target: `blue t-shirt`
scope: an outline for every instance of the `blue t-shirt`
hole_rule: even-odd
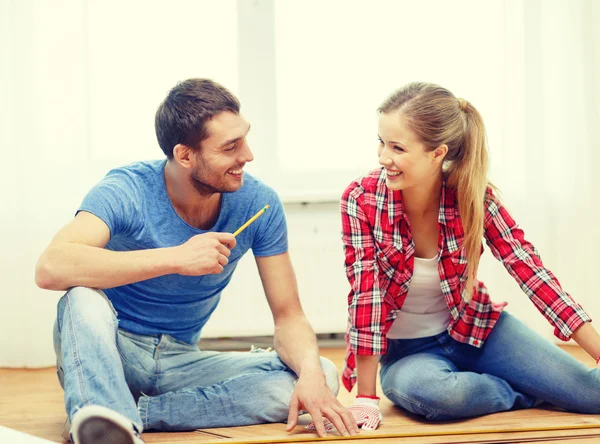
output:
[[[255,256],[272,256],[288,251],[286,220],[281,202],[275,191],[245,172],[243,186],[235,192],[222,194],[221,208],[217,221],[210,230],[201,230],[188,225],[176,212],[167,194],[164,175],[165,160],[137,162],[112,170],[85,197],[79,209],[93,214],[105,222],[109,228],[111,236],[106,248],[115,251],[127,251],[159,248],[181,245],[193,236],[208,232],[233,232],[268,203],[271,207],[236,238],[237,242],[222,273],[195,277],[170,274],[135,283],[104,290],[118,313],[119,327],[137,334],[168,334],[184,342],[193,343],[198,341],[201,330],[218,304],[222,290],[227,286],[240,259],[251,248]]]

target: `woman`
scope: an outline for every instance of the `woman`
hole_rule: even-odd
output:
[[[430,420],[451,420],[534,406],[544,401],[573,412],[600,413],[600,371],[591,370],[502,310],[507,303],[493,304],[483,283],[476,279],[483,237],[495,257],[501,261],[529,298],[554,327],[555,336],[565,341],[572,338],[596,360],[600,355],[600,338],[583,309],[565,292],[551,272],[544,267],[536,251],[495,196],[488,179],[485,131],[481,116],[471,104],[435,84],[412,83],[392,94],[379,108],[379,162],[383,167],[351,183],[344,193],[341,205],[347,274],[350,284],[346,366],[342,378],[348,391],[358,382],[358,397],[350,409],[363,428],[375,429],[381,420],[376,389],[376,375],[379,361],[382,391],[396,405]]]

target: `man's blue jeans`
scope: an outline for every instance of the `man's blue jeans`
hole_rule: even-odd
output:
[[[433,337],[404,340],[388,340],[388,351],[381,361],[381,383],[385,395],[397,405],[412,413],[424,416],[430,420],[446,420],[470,417],[514,409],[530,408],[544,401],[572,412],[600,414],[600,370],[587,367],[560,348],[534,332],[516,318],[504,311],[482,349],[454,341],[446,331]]]
[[[178,431],[202,428],[236,426],[270,422],[281,422],[287,419],[289,403],[297,378],[294,372],[281,361],[275,352],[239,352],[223,353],[199,350],[197,346],[182,342],[168,335],[142,336],[118,329],[117,313],[102,291],[77,286],[67,292],[58,303],[58,312],[54,332],[54,339],[59,380],[64,389],[67,414],[70,420],[77,409],[88,404],[100,405],[121,413],[146,430]],[[336,395],[339,388],[337,369],[331,361],[320,358],[329,386]]]

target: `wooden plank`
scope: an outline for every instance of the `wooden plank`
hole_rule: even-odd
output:
[[[499,413],[482,417],[459,421],[430,423],[415,415],[410,415],[391,405],[383,402],[382,409],[384,416],[384,422],[378,430],[369,433],[370,435],[394,437],[424,436],[508,432],[575,430],[590,428],[600,428],[600,415],[585,415],[540,408]],[[300,426],[289,434],[285,433],[283,424],[269,424],[253,426],[207,429],[203,430],[225,437],[236,438],[251,438],[268,435],[287,442],[293,439],[305,439],[316,433],[303,429],[303,425],[310,421],[310,417],[301,417]]]
[[[431,437],[403,438],[400,440],[397,438],[349,439],[342,440],[356,444],[395,444],[399,442],[403,444],[499,444],[522,443],[541,443],[574,442],[575,444],[600,443],[598,435],[584,435],[578,436],[570,435],[566,437],[559,436],[553,437],[529,437],[525,435],[521,435],[515,438],[508,438],[500,433],[496,438],[490,439],[482,438],[481,435],[475,439],[463,436],[458,436],[451,440]],[[258,441],[231,439],[218,441],[203,441],[203,444],[210,444],[214,443],[223,444],[245,444],[258,443]],[[259,442],[262,443],[283,443],[276,438]],[[314,441],[320,441],[316,438]]]
[[[383,427],[367,436],[363,432],[354,442],[374,444],[382,443],[391,444],[397,442],[397,438],[389,437],[404,433],[403,443],[413,444],[524,442],[553,442],[557,440],[581,442],[600,442],[600,415],[577,415],[546,409],[533,409],[502,413],[469,420],[446,423],[429,423],[415,416],[407,414],[384,399],[381,403],[384,419]],[[7,427],[56,442],[62,442],[60,435],[66,417],[64,409],[63,393],[58,382],[54,368],[36,370],[18,369],[0,369],[0,424]],[[261,439],[265,442],[288,442],[304,438],[316,439],[316,435],[300,427],[290,434],[285,433],[285,424],[266,424],[256,426],[229,428],[173,433],[145,433],[144,438],[148,444],[160,443],[181,444],[214,442],[229,443],[246,439]],[[588,365],[593,366],[593,360],[577,347],[565,346],[566,350]],[[323,350],[323,355],[330,358],[341,368],[343,361],[343,350]],[[353,399],[354,394],[343,391],[338,395],[342,403],[347,404]],[[551,425],[560,428],[553,430],[525,431],[524,425],[541,428]],[[462,435],[430,435],[436,431],[448,433],[462,432]],[[406,434],[425,432],[431,434],[410,437]],[[303,425],[310,419],[306,416],[301,418]],[[578,425],[592,428],[586,429],[577,429]]]

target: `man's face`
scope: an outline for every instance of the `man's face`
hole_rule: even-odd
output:
[[[196,163],[192,171],[191,180],[197,191],[202,194],[233,192],[239,189],[243,183],[243,169],[246,163],[254,159],[246,139],[250,126],[248,122],[241,115],[226,111],[217,115],[207,123],[207,131],[209,136],[201,142],[200,150],[195,154]]]

